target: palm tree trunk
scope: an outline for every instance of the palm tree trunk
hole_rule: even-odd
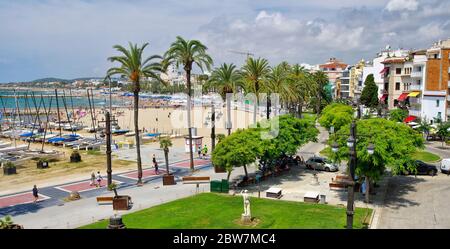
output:
[[[135,133],[136,147],[137,159],[138,175],[138,179],[137,184],[140,185],[142,184],[142,174],[143,176],[140,148],[140,142],[139,129],[138,122],[139,102],[139,90],[135,90],[134,93],[134,125]],[[134,84],[138,84],[140,83],[136,83]]]
[[[212,103],[212,107],[211,122],[211,156],[215,148],[215,136],[216,138],[215,131],[215,110],[214,103]]]
[[[232,134],[231,133],[231,126],[232,128],[231,121],[231,96],[228,95],[231,95],[227,93],[226,99],[227,111],[227,123],[228,135]]]
[[[270,111],[271,105],[270,98],[269,94],[267,94],[267,98],[266,111],[266,118],[269,119],[270,119]]]
[[[298,112],[299,118],[302,118],[302,110],[303,104],[301,100],[298,106]]]
[[[187,103],[187,109],[188,129],[189,143],[190,163],[190,167],[191,171],[194,171],[194,167],[193,150],[192,134],[191,121],[191,71],[189,68],[187,71],[186,69],[187,85],[187,90],[188,94]]]
[[[243,166],[244,168],[245,175],[248,179],[248,173],[245,163]]]
[[[166,171],[167,173],[165,174],[169,175],[170,174],[169,170],[169,166],[168,153],[169,152],[168,149],[164,149],[165,161],[166,167]]]

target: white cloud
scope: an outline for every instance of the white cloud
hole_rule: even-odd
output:
[[[415,0],[390,0],[386,6],[386,9],[391,12],[394,11],[403,11],[401,10],[416,11],[418,8],[419,3]]]

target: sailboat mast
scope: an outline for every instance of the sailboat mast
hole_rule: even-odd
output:
[[[59,106],[58,97],[58,92],[56,88],[55,90],[55,95],[57,107],[58,121],[59,136],[61,137],[62,136],[61,121]]]

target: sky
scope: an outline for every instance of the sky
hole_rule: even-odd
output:
[[[241,65],[247,57],[229,51],[249,51],[256,57],[263,57],[269,60],[272,66],[280,62],[321,64],[333,56],[351,65],[362,59],[371,59],[384,47],[412,49],[427,48],[437,40],[450,38],[450,1],[428,0],[269,0],[262,1],[236,0],[132,0],[126,1],[110,0],[0,0],[0,82],[18,82],[47,77],[56,77],[70,79],[81,77],[104,77],[107,68],[113,66],[106,58],[117,54],[111,46],[117,44],[126,45],[130,42],[141,44],[149,41],[145,55],[163,54],[178,34],[186,39],[198,39],[208,47],[209,54],[214,58],[214,67],[226,62]]]

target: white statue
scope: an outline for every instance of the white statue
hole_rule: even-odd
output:
[[[241,190],[242,197],[243,195],[244,207],[244,211],[243,215],[248,217],[251,216],[250,207],[250,200],[249,195],[247,190],[243,190],[242,192]]]

